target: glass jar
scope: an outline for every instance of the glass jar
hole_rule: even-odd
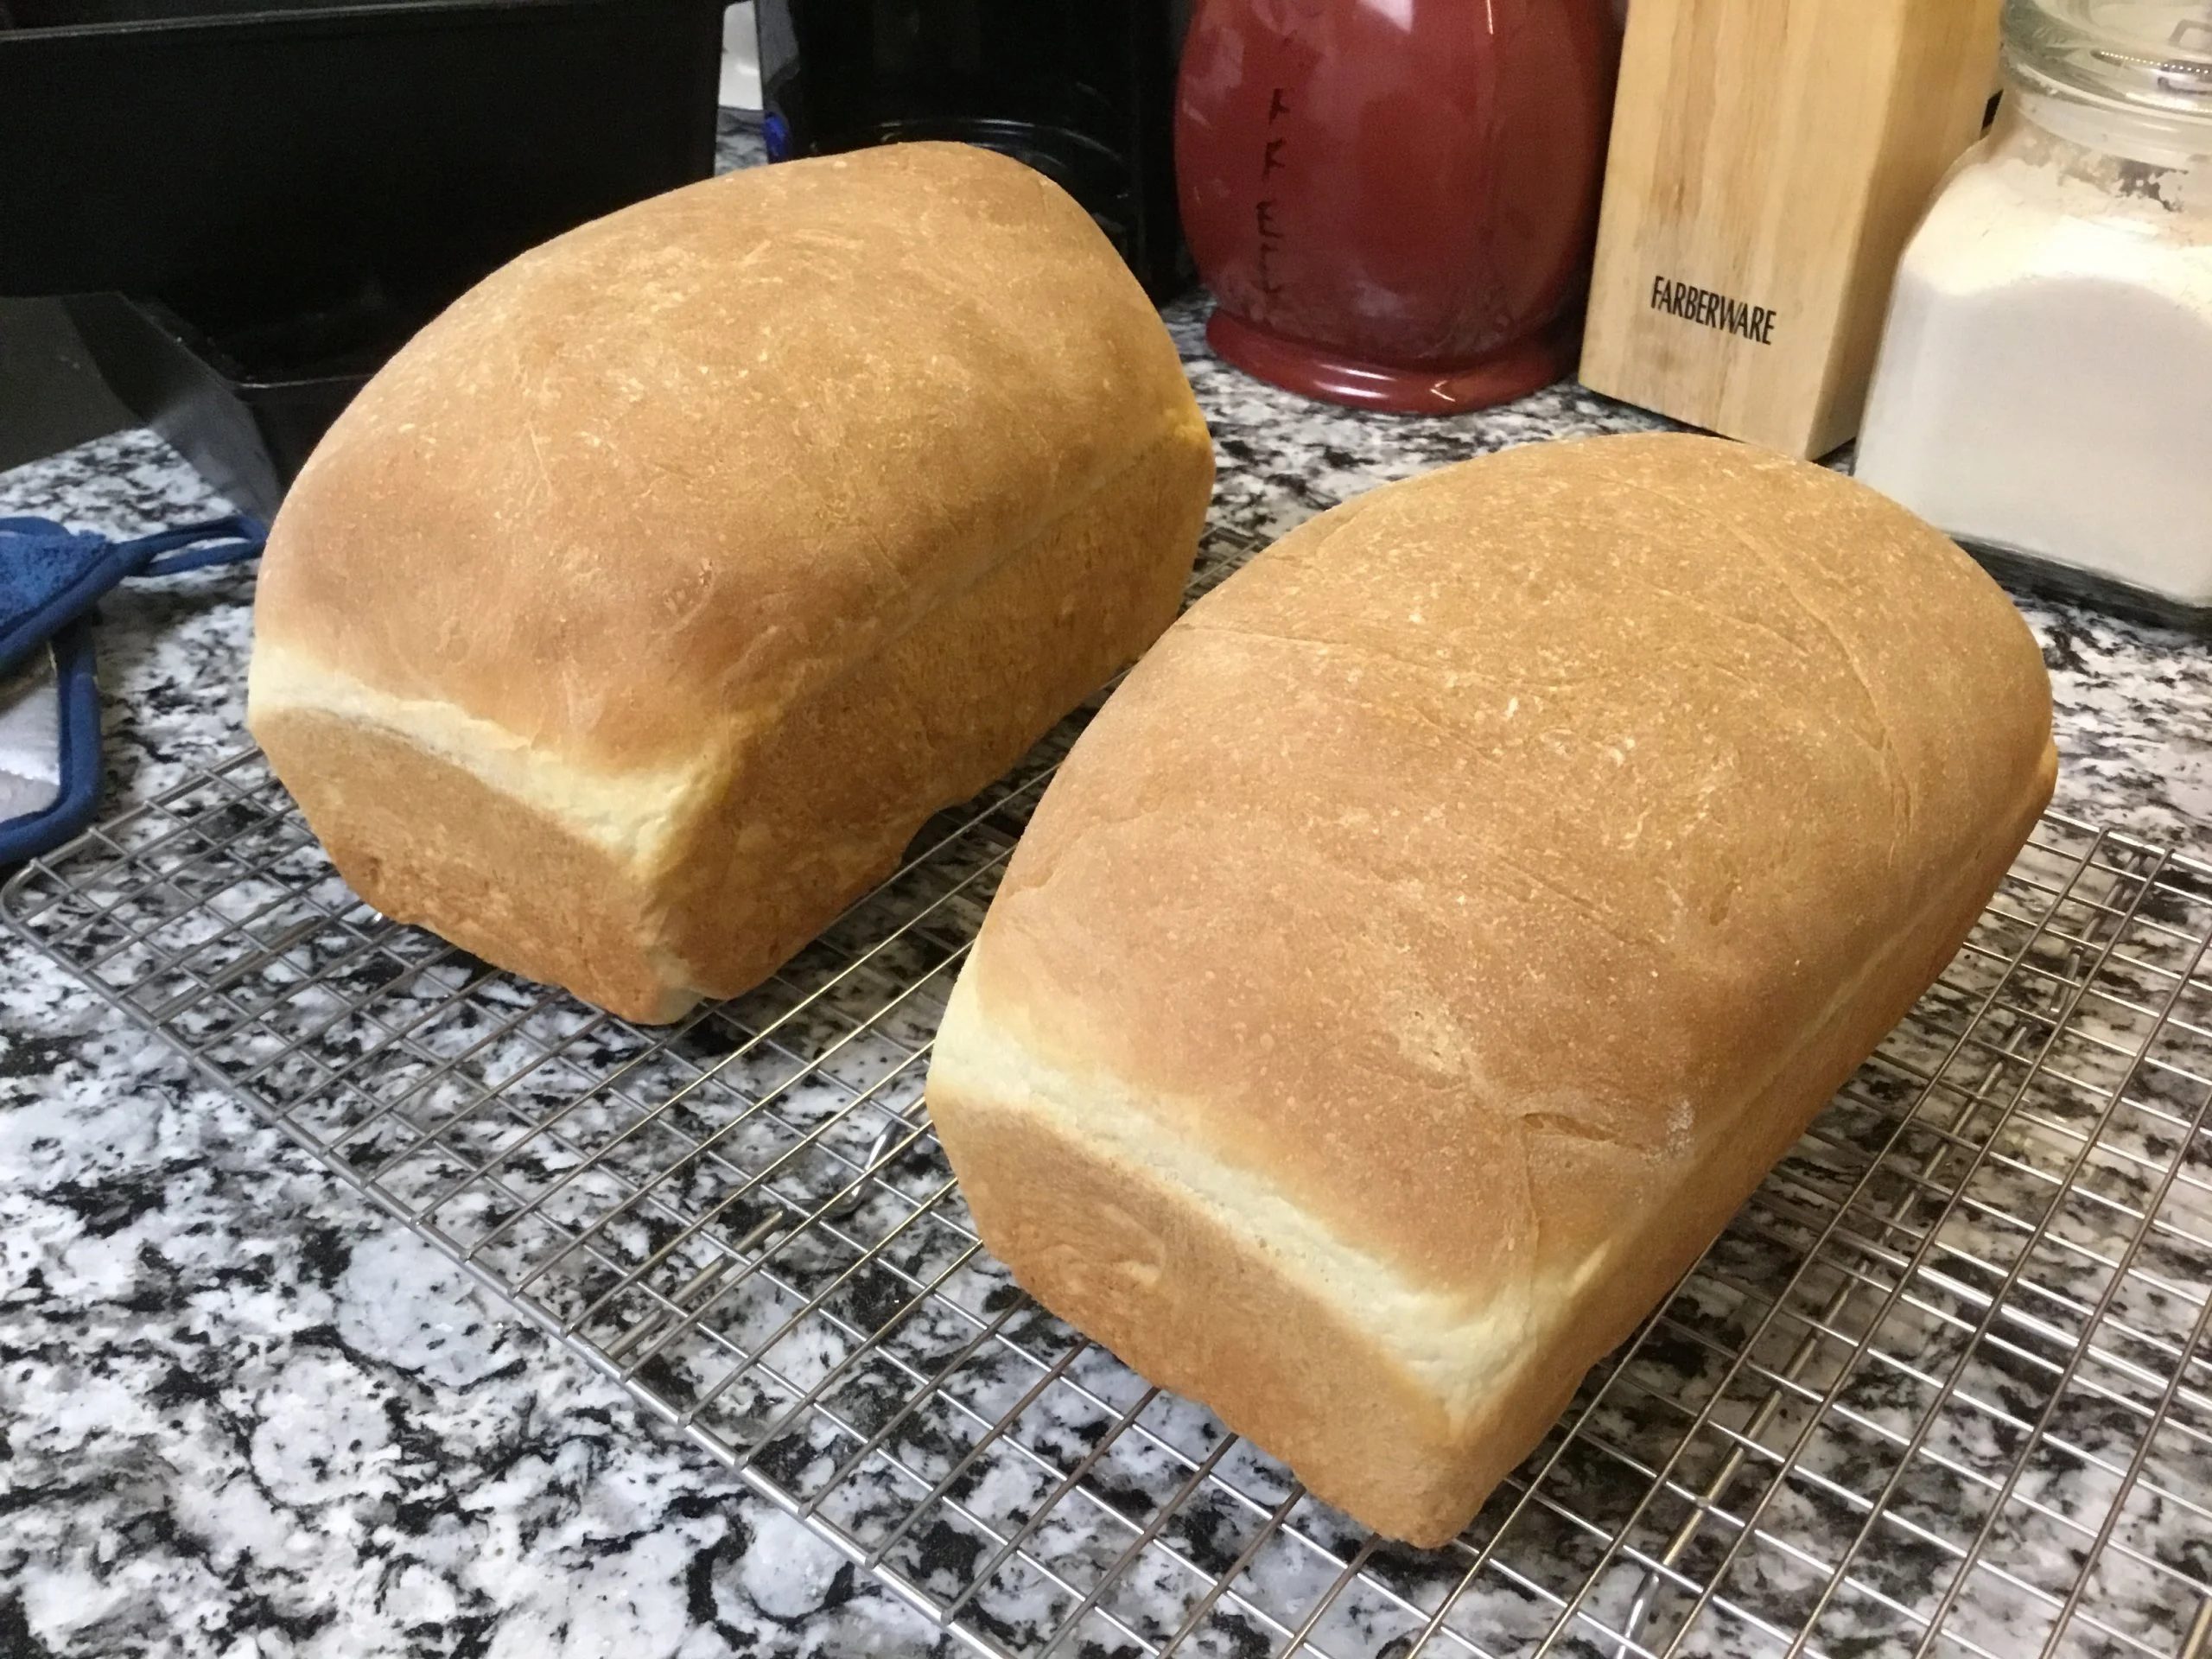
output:
[[[2120,587],[2163,611],[2212,621],[2212,0],[2008,0],[2005,19],[2005,95],[1993,130],[1953,168],[1909,245],[1899,270],[1860,435],[1857,475],[1961,541]]]

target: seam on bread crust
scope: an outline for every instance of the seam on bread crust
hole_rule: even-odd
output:
[[[1060,1133],[1090,1143],[1114,1160],[1137,1166],[1191,1198],[1244,1243],[1372,1338],[1439,1399],[1455,1422],[1532,1351],[1538,1306],[1561,1306],[1571,1294],[1570,1279],[1585,1283],[1600,1263],[1538,1285],[1525,1282],[1471,1313],[1462,1296],[1422,1287],[1380,1258],[1342,1241],[1276,1184],[1254,1171],[1231,1166],[1146,1111],[1132,1092],[1081,1080],[998,1033],[978,1009],[973,980],[964,973],[953,992],[935,1052],[933,1069],[946,1073],[940,1085],[969,1107],[1038,1113]]]
[[[248,672],[249,721],[285,712],[311,712],[380,728],[423,747],[602,849],[647,881],[680,857],[685,839],[705,808],[731,780],[733,734],[719,733],[694,761],[677,766],[611,771],[582,765],[445,699],[403,697],[381,690],[307,652],[263,637],[256,639]],[[943,588],[903,622],[779,711],[785,718],[834,693],[850,674],[949,607],[1143,466],[1158,450],[1189,436],[1184,421],[1170,421],[1116,467],[1017,543],[960,582]]]
[[[494,790],[528,806],[639,871],[651,869],[705,798],[720,768],[711,753],[684,766],[611,772],[577,765],[513,732],[442,699],[398,697],[296,648],[258,638],[248,668],[249,724],[283,713],[311,713],[383,729],[465,771]]]

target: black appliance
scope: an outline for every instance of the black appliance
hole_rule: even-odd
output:
[[[1173,296],[1195,277],[1179,232],[1172,147],[1174,76],[1191,0],[758,0],[765,133],[771,156],[819,155],[905,140],[950,138],[1010,154],[1053,179],[1090,212],[1156,301]]]
[[[79,295],[70,308],[90,353],[124,403],[158,429],[241,505],[266,517],[308,449],[368,375],[424,321],[494,267],[565,229],[712,171],[721,0],[0,0],[0,296]]]

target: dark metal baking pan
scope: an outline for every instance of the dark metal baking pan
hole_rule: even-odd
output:
[[[109,289],[160,296],[181,310],[279,317],[313,310],[370,279],[394,296],[452,295],[518,251],[582,222],[711,171],[721,11],[720,0],[391,0],[386,3],[245,4],[245,0],[3,0],[12,27],[0,22],[0,295],[34,296]]]
[[[381,363],[452,298],[507,259],[569,227],[712,172],[721,0],[394,0],[373,4],[254,0],[0,0],[0,294],[64,294],[88,352],[124,404],[166,435],[232,500],[265,518],[327,424]]]
[[[385,358],[426,318],[391,302],[366,284],[350,301],[274,321],[245,321],[219,335],[162,303],[107,294],[73,296],[64,302],[89,354],[114,393],[142,422],[163,435],[229,501],[267,522],[321,435]]]

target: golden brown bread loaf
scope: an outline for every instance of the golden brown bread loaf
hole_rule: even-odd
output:
[[[1172,342],[1142,293],[1087,215],[1058,188],[1019,163],[958,144],[915,144],[746,172],[671,193],[572,232],[499,270],[424,330],[359,396],[311,458],[276,520],[261,575],[249,702],[251,728],[350,884],[378,908],[635,1019],[663,1019],[758,982],[888,870],[928,814],[977,790],[1153,640],[1175,613],[1211,492],[1211,447]]]
[[[1038,1297],[1159,1383],[1200,1399],[1364,1523],[1425,1546],[1450,1539],[1549,1426],[1589,1366],[1631,1331],[1951,957],[2046,803],[2055,778],[2047,679],[2034,639],[1998,588],[1950,543],[1869,490],[1817,468],[1702,437],[1640,436],[1521,448],[1374,492],[1302,526],[1191,610],[1133,671],[1065,762],[1014,857],[943,1022],[926,1091],[985,1243]]]

